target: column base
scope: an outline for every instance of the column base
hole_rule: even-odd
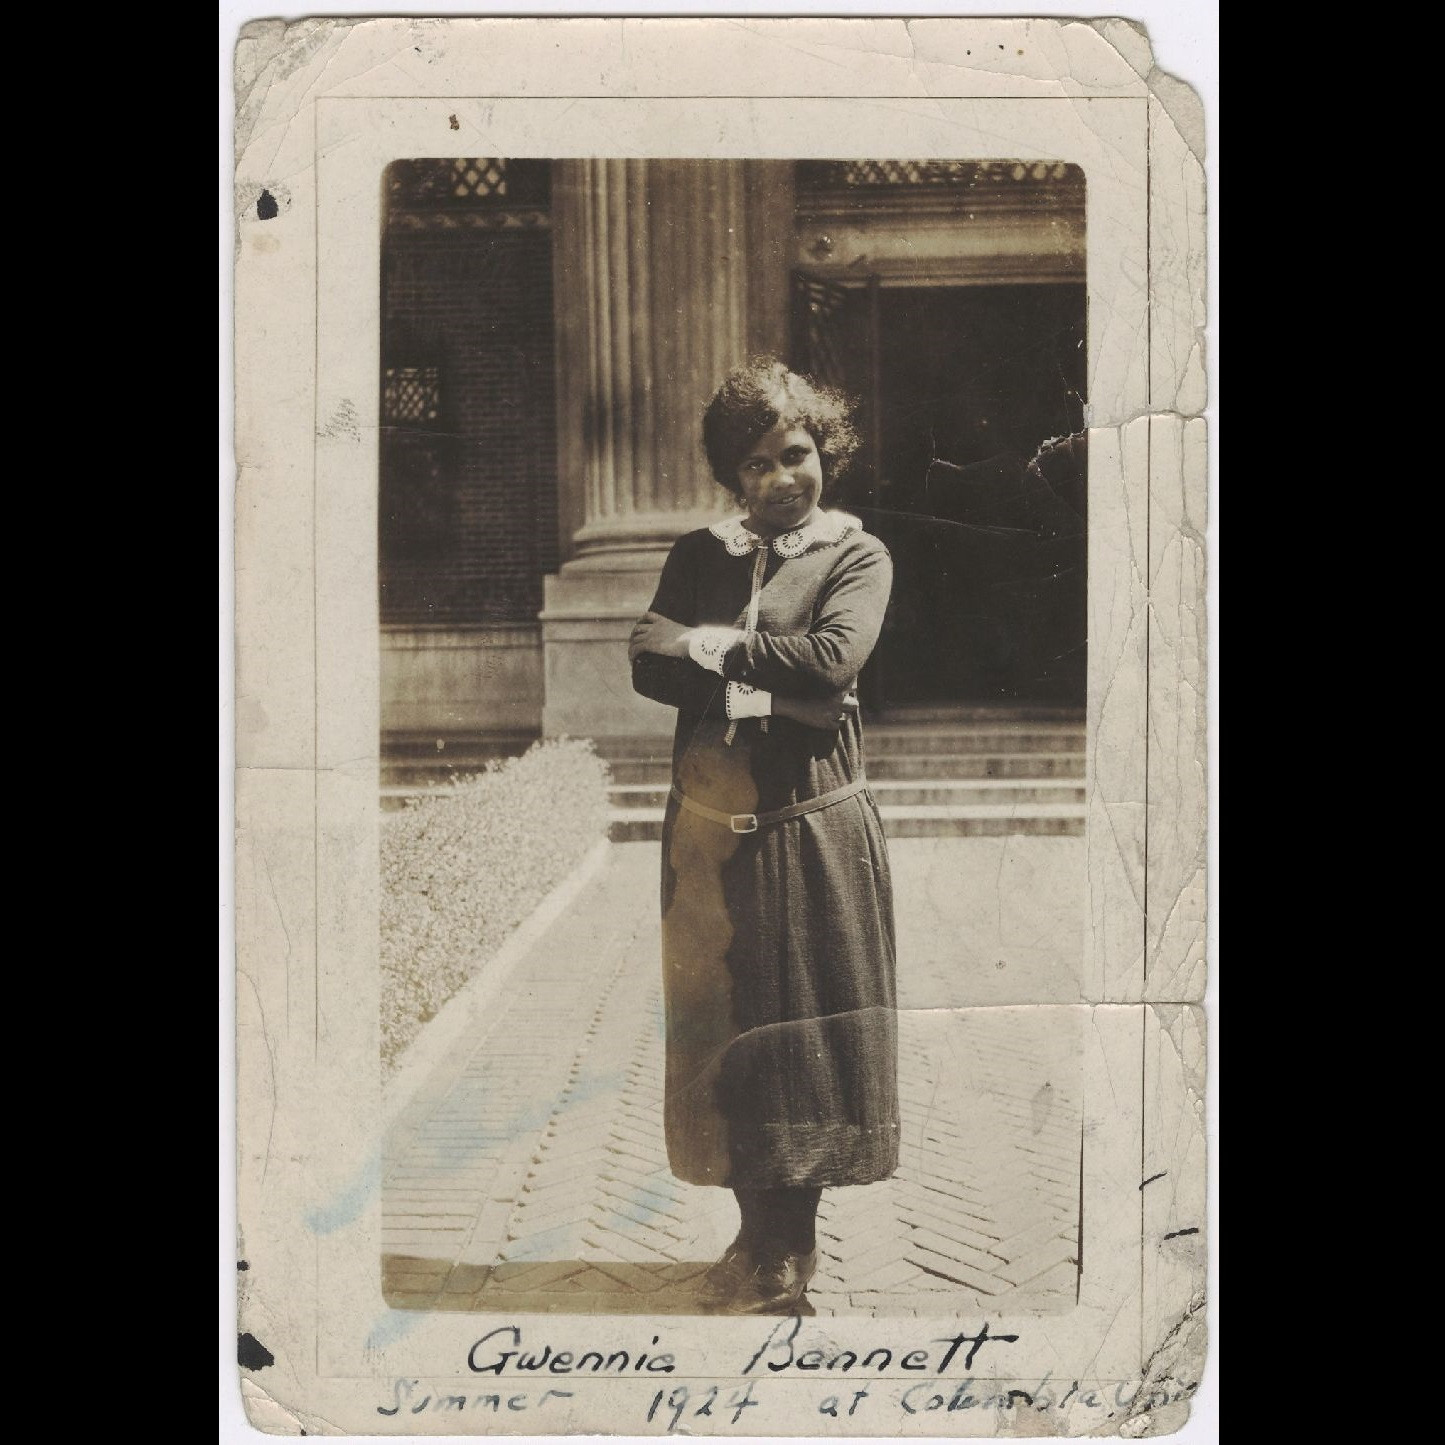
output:
[[[565,564],[558,574],[544,578],[544,610],[541,616],[544,659],[545,699],[543,709],[544,737],[671,737],[675,711],[640,696],[632,690],[627,644],[632,627],[652,599],[666,552],[659,550],[609,554],[603,566],[583,559]]]

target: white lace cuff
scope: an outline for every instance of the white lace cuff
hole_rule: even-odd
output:
[[[730,720],[752,717],[767,718],[772,714],[772,695],[770,691],[759,689],[745,683],[729,682],[726,689],[726,713]]]
[[[728,649],[743,637],[743,633],[736,629],[713,626],[693,628],[689,641],[689,656],[698,665],[719,675],[724,672],[724,657]]]

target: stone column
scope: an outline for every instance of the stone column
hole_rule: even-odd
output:
[[[563,567],[544,583],[545,735],[643,736],[671,730],[671,713],[631,692],[625,638],[651,597],[665,553],[676,537],[733,509],[708,472],[700,441],[701,410],[724,374],[762,340],[771,345],[781,317],[760,319],[758,286],[773,291],[780,249],[769,244],[767,257],[753,256],[758,236],[791,228],[791,199],[775,184],[758,184],[750,162],[588,159],[557,162],[553,190],[554,285],[557,326],[559,513]]]

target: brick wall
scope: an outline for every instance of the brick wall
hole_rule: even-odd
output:
[[[381,438],[380,619],[389,624],[533,622],[542,606],[542,576],[558,568],[551,239],[545,230],[515,232],[465,229],[387,235],[382,256],[382,366],[436,366],[442,403],[435,423],[383,425]]]

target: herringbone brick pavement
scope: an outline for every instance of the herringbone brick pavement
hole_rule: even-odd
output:
[[[452,1076],[408,1112],[388,1143],[383,1196],[384,1289],[394,1307],[665,1313],[696,1310],[692,1284],[736,1231],[736,1211],[729,1191],[682,1184],[667,1170],[662,1123],[663,1035],[654,844],[619,844],[593,882],[524,959]],[[865,1188],[825,1190],[820,1215],[820,1269],[808,1295],[818,1313],[904,1315],[968,1311],[985,1299],[1047,1309],[1073,1305],[1078,1272],[1083,1009],[1076,1007],[939,1007],[949,993],[948,952],[912,944],[910,928],[936,928],[938,919],[908,919],[900,911],[900,1083],[903,1131],[900,1168],[891,1180]],[[951,848],[1068,848],[1078,840],[959,840]],[[895,874],[909,869],[915,843],[892,844]],[[928,841],[930,868],[938,867],[937,843]]]

